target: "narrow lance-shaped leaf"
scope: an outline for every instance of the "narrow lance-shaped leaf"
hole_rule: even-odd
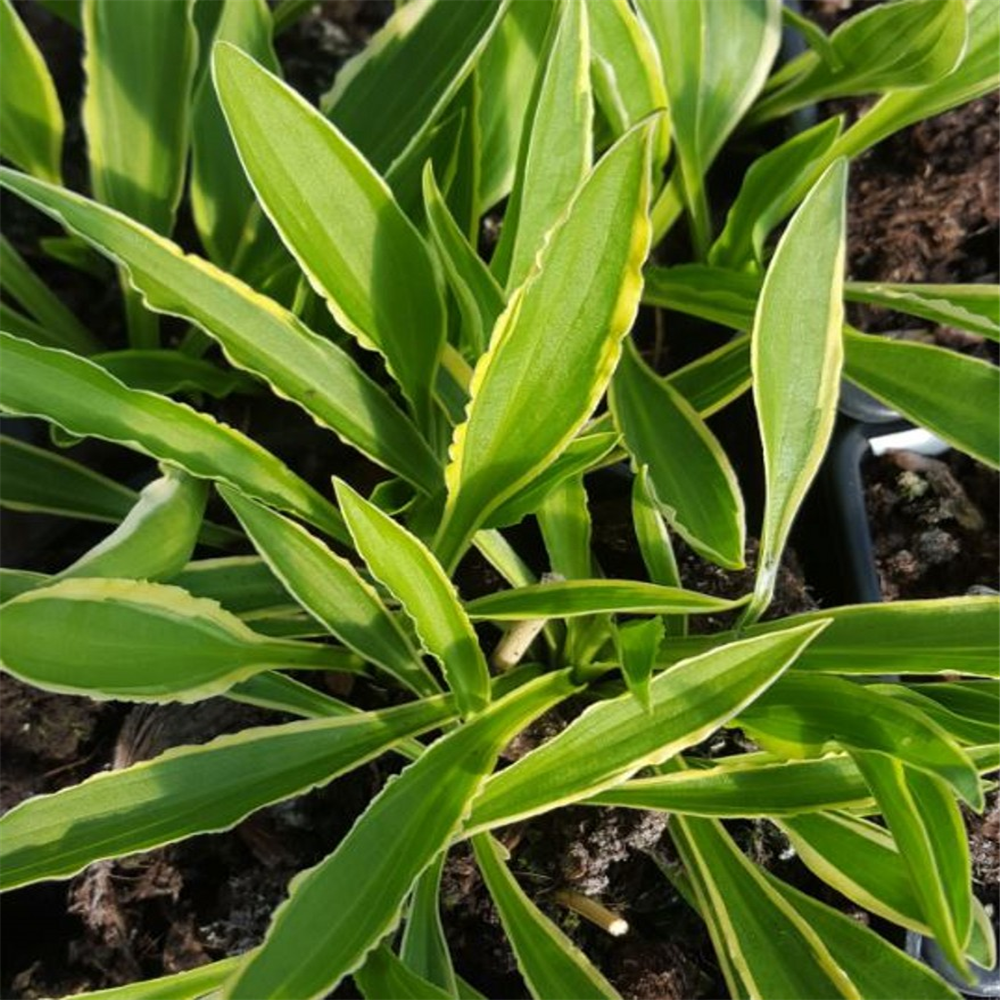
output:
[[[100,699],[117,698],[139,701],[194,701],[216,694],[259,671],[284,666],[360,669],[360,661],[336,648],[289,641],[271,640],[257,634],[214,602],[193,597],[177,587],[131,580],[101,579],[70,579],[21,595],[3,606],[0,617],[3,623],[2,652],[3,667],[24,681],[47,690],[88,695]]]
[[[64,456],[0,434],[0,466],[4,470],[0,482],[0,506],[7,509],[36,511],[98,521],[117,523],[126,516],[138,497],[137,492]]]
[[[716,951],[722,958],[732,995],[762,998],[775,996],[860,999],[862,995],[845,969],[832,955],[817,931],[765,879],[762,873],[743,855],[719,821],[676,816],[671,818],[669,831],[696,889],[702,914],[711,913],[708,925]]]
[[[80,1000],[209,1000],[216,995],[211,992],[230,977],[244,957],[234,956],[178,973],[102,990],[77,994]]]
[[[321,98],[322,111],[381,174],[413,153],[429,129],[435,126],[454,95],[462,85],[495,30],[508,5],[502,0],[482,0],[476,3],[456,5],[440,0],[417,0],[398,9],[364,49],[340,70],[330,91]],[[372,114],[373,101],[380,109],[378,116]]]
[[[380,387],[365,375],[354,360],[331,341],[310,331],[292,314],[243,283],[120,214],[60,188],[56,188],[4,169],[0,173],[2,183],[84,238],[104,254],[127,265],[133,285],[140,288],[151,308],[193,321],[219,342],[231,363],[263,378],[281,395],[301,407],[320,424],[336,431],[345,441],[430,493],[440,487],[439,463],[421,436]]]
[[[423,175],[424,203],[431,237],[462,315],[463,346],[473,360],[477,359],[485,349],[496,319],[503,310],[505,302],[503,292],[486,266],[466,239],[451,214],[435,181],[432,164],[427,162]]]
[[[479,199],[483,210],[491,208],[510,192],[513,181],[519,143],[540,63],[547,31],[557,8],[555,0],[514,0],[506,7],[496,30],[483,50],[475,71],[481,98],[478,111],[481,134],[481,162]]]
[[[744,620],[753,623],[770,603],[780,559],[794,518],[827,448],[835,419],[843,351],[841,333],[843,310],[842,291],[845,243],[846,161],[839,160],[823,175],[790,222],[770,264],[758,304],[751,341],[754,398],[764,454],[766,496],[754,596]]]
[[[348,539],[339,511],[267,451],[229,427],[182,404],[154,394],[127,388],[96,365],[62,351],[42,348],[0,332],[0,349],[4,365],[4,377],[0,386],[0,408],[10,413],[43,417],[72,434],[101,437],[176,465],[195,476],[225,482],[250,495],[296,514],[342,541]]]
[[[515,295],[495,326],[489,351],[476,364],[466,422],[455,430],[446,477],[449,495],[435,547],[445,566],[455,563],[473,533],[501,503],[545,469],[564,449],[596,407],[617,362],[621,342],[636,313],[641,285],[641,265],[648,250],[649,147],[651,124],[630,131],[598,164],[576,196],[563,223],[553,233],[540,258],[540,269]]]
[[[901,995],[918,1000],[958,1000],[959,994],[924,963],[911,957],[856,920],[824,904],[780,881],[765,870],[764,877],[799,913],[817,932],[836,962],[849,973],[861,996],[891,999]]]
[[[216,47],[213,65],[217,89],[239,156],[263,207],[316,290],[325,299],[338,322],[382,354],[425,428],[430,420],[435,374],[444,337],[445,316],[440,280],[423,239],[397,205],[385,182],[338,130],[281,81],[232,46],[222,42]],[[300,205],[310,206],[303,215]]]
[[[835,744],[848,750],[877,751],[897,757],[911,766],[938,776],[949,784],[975,809],[982,808],[983,796],[976,768],[968,756],[944,730],[918,709],[898,699],[892,699],[866,686],[835,677],[792,672],[741,714],[739,722],[761,746],[787,757],[818,756]]]
[[[518,523],[526,516],[537,511],[551,491],[576,476],[580,476],[590,471],[606,460],[619,440],[617,433],[612,432],[584,433],[574,439],[551,465],[534,480],[528,483],[491,514],[486,523],[486,527],[503,527]]]
[[[192,20],[193,0],[162,0],[152,4],[128,5],[112,0],[83,0],[82,15],[85,47],[84,68],[86,84],[82,115],[87,141],[91,187],[96,200],[114,208],[163,235],[170,235],[183,186],[190,139],[190,93],[196,68],[197,36]],[[144,310],[123,275],[123,284],[131,345],[138,348],[156,347],[159,339],[157,319]]]
[[[952,71],[938,80],[924,86],[892,90],[883,97],[841,137],[830,152],[831,157],[844,155],[852,158],[892,134],[914,123],[943,112],[995,90],[1000,82],[1000,4],[995,0],[968,0],[966,7],[968,18],[968,41],[961,59]]]
[[[750,122],[757,123],[786,114],[798,107],[829,98],[917,87],[934,83],[952,71],[964,51],[967,35],[966,0],[939,0],[931,4],[922,0],[900,0],[893,4],[873,7],[850,18],[833,32],[826,55],[809,50],[786,68],[788,73],[797,72],[789,82],[763,98],[750,117]]]
[[[598,613],[667,614],[678,613],[714,613],[730,610],[742,604],[743,600],[732,601],[683,589],[630,580],[588,579],[527,585],[486,595],[468,602],[466,609],[473,619],[500,621],[552,617],[570,617]]]
[[[232,1000],[252,1000],[261,996],[293,998],[320,997],[363,963],[366,954],[399,922],[402,903],[413,882],[454,836],[502,747],[519,729],[575,690],[565,671],[534,680],[492,705],[477,718],[435,742],[420,758],[384,787],[330,857],[292,880],[289,900],[277,910],[262,949],[245,963],[224,992]]]
[[[896,923],[924,934],[932,933],[922,915],[919,899],[913,888],[911,871],[898,851],[891,835],[885,828],[871,821],[840,812],[823,812],[814,814],[784,818],[777,825],[789,838],[803,863],[830,885],[868,910]]]
[[[636,464],[648,467],[648,482],[652,496],[671,527],[701,555],[730,569],[744,566],[745,520],[743,499],[732,467],[720,444],[690,404],[667,382],[656,378],[642,360],[634,346],[628,344],[611,383],[609,399],[615,421]]]
[[[373,588],[363,580],[347,560],[335,555],[321,542],[292,521],[222,486],[220,492],[273,572],[299,604],[325,625],[333,635],[364,658],[377,664],[419,695],[433,694],[440,689],[422,663],[418,654]]]
[[[779,46],[781,4],[775,0],[731,0],[721,4],[711,0],[677,3],[660,3],[655,0],[640,0],[636,7],[650,31],[659,53],[669,102],[674,145],[679,163],[678,172],[685,202],[691,215],[694,241],[700,256],[707,252],[710,239],[708,207],[703,180],[716,155],[763,86]]]
[[[661,763],[704,738],[765,690],[825,626],[821,624],[791,630],[763,639],[741,641],[684,662],[658,675],[650,684],[650,709],[646,709],[629,693],[593,705],[560,734],[492,778],[475,803],[467,828],[470,833],[530,816],[587,797],[616,784],[646,765]]]
[[[27,800],[0,820],[4,889],[47,879],[68,877],[94,861],[145,850],[204,833],[228,829],[260,807],[318,787],[380,755],[398,741],[446,722],[453,713],[440,697],[380,711],[252,728],[199,745],[173,748],[153,759],[119,770],[102,772],[75,786]]]
[[[443,990],[450,996],[456,996],[457,981],[442,922],[440,900],[442,875],[448,852],[443,850],[438,858],[419,877],[412,890],[404,930],[400,944],[400,957],[407,967]]]
[[[207,482],[193,478],[180,470],[167,466],[162,469],[163,475],[146,486],[139,495],[138,501],[116,530],[58,575],[59,579],[74,577],[99,577],[168,580],[183,568],[193,552],[201,528],[208,491]]]
[[[562,931],[538,909],[519,885],[505,864],[504,849],[490,834],[480,834],[472,839],[476,860],[490,894],[497,907],[504,930],[511,945],[520,970],[532,996],[538,1000],[553,997],[591,998],[595,1000],[614,1000],[618,995],[611,985]]]
[[[67,307],[35,274],[4,236],[0,236],[0,279],[4,292],[17,302],[55,338],[61,342],[57,345],[86,354],[99,350],[100,344]]]
[[[994,340],[1000,340],[1000,286],[987,284],[941,284],[846,282],[844,292],[846,301],[867,303],[927,319],[939,324],[954,326]]]
[[[239,260],[237,254],[247,252],[243,243],[252,237],[277,240],[272,228],[262,226],[258,231],[248,224],[251,212],[257,211],[253,192],[243,173],[213,86],[210,73],[203,72],[193,99],[192,126],[191,200],[192,213],[202,245],[215,264],[238,270]],[[264,0],[224,0],[214,40],[224,40],[235,44],[273,72],[278,72],[278,63],[273,48],[273,28],[271,11]]]
[[[744,635],[763,635],[792,624],[828,618],[831,625],[803,654],[796,664],[796,670],[843,674],[922,674],[960,673],[993,678],[1000,676],[1000,638],[995,627],[1000,606],[996,597],[982,596],[843,606],[749,627]],[[698,652],[725,640],[726,636],[692,637],[679,641],[675,639],[661,652],[666,662]]]
[[[56,183],[61,182],[61,163],[64,121],[56,90],[42,55],[16,12],[11,0],[3,0],[0,4],[0,46],[3,56],[0,72],[0,151],[5,158],[32,174]]]
[[[874,801],[863,777],[848,754],[828,754],[823,757],[805,760],[785,760],[768,753],[754,753],[719,759],[713,766],[629,780],[590,797],[587,801],[592,804],[659,810],[681,814],[726,818],[744,818],[797,816],[822,810],[845,809],[874,811]],[[982,774],[994,769],[1000,756],[1000,746],[994,745],[969,748],[968,753]]]
[[[759,157],[748,169],[739,192],[728,212],[725,227],[713,246],[708,259],[710,264],[740,270],[752,261],[763,266],[765,241],[775,226],[793,210],[821,173],[823,157],[832,147],[842,130],[842,118],[836,117],[826,120],[796,135]]]
[[[600,3],[585,5],[591,31],[591,78],[595,97],[610,128],[613,138],[617,138],[648,115],[667,108],[668,100],[659,59],[652,41],[626,0],[610,0]],[[654,167],[659,169],[667,158],[670,148],[670,132],[668,119],[663,118],[660,123],[653,156]]]
[[[225,370],[210,362],[184,354],[177,350],[136,350],[126,349],[93,354],[89,358],[130,387],[148,390],[166,395],[185,393],[205,393],[216,398],[223,398],[237,391],[252,392],[258,389],[258,383],[239,371]]]
[[[965,828],[956,802],[949,788],[940,778],[917,771],[899,760],[884,754],[854,751],[853,755],[875,796],[880,810],[902,856],[910,869],[911,884],[920,901],[923,916],[946,958],[964,975],[969,976],[964,953],[971,931],[972,900],[971,871]]]
[[[993,417],[1000,406],[1000,373],[994,365],[944,348],[847,331],[845,335],[846,357],[845,372],[850,379],[918,424],[945,438],[961,450],[996,468],[1000,467],[1000,428]]]
[[[455,993],[444,989],[421,975],[394,953],[385,943],[369,952],[363,965],[353,973],[353,979],[365,1000],[397,1000],[402,997],[412,1000],[453,1000]]]
[[[651,710],[650,685],[658,649],[665,635],[663,623],[658,617],[644,621],[630,621],[616,629],[616,642],[624,679],[629,690],[647,710]]]
[[[170,0],[134,7],[107,0],[83,0],[86,88],[83,113],[91,171],[91,183],[96,199],[119,210],[166,236],[172,229],[174,211],[180,199],[189,140],[190,88],[195,70],[196,38],[191,16],[193,0]]]
[[[488,667],[474,631],[451,582],[431,552],[413,535],[338,479],[335,484],[339,503],[357,548],[374,576],[394,594],[413,621],[424,648],[441,662],[447,686],[454,692],[462,715],[479,712],[490,698]]]
[[[590,84],[590,43],[586,4],[571,2],[562,4],[549,32],[548,46],[536,82],[529,114],[525,117],[513,188],[504,217],[504,224],[491,263],[491,271],[509,293],[525,280],[547,233],[552,229],[592,165],[593,105]],[[551,155],[554,148],[560,151],[558,156]]]

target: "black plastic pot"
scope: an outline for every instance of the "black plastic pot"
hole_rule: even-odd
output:
[[[1000,963],[992,970],[985,969],[973,963],[969,963],[976,980],[975,984],[966,983],[944,956],[934,940],[913,931],[907,931],[906,948],[907,953],[921,961],[932,969],[961,995],[968,998],[1000,998]],[[996,913],[994,913],[994,934],[997,935]]]

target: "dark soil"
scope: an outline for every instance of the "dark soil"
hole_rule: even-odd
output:
[[[1000,546],[997,533],[1000,478],[996,472],[957,452],[950,451],[940,458],[929,458],[908,452],[891,452],[878,458],[871,457],[865,465],[865,503],[872,519],[876,561],[884,600],[892,600],[969,593],[985,588],[1000,590]]]

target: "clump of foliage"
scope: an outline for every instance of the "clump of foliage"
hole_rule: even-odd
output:
[[[808,44],[804,54],[775,68],[784,13],[778,0],[404,2],[315,108],[283,83],[272,40],[302,3],[82,0],[90,198],[61,184],[62,116],[46,66],[8,0],[2,19],[4,187],[65,227],[48,251],[87,268],[102,254],[120,273],[129,344],[113,346],[80,322],[4,242],[2,411],[48,421],[61,444],[95,436],[153,458],[161,471],[139,494],[44,446],[4,437],[4,505],[114,522],[108,538],[58,574],[3,571],[3,667],[42,689],[138,702],[189,702],[220,694],[301,717],[184,747],[24,803],[0,819],[3,888],[72,876],[90,863],[229,828],[257,809],[321,785],[387,752],[407,759],[325,860],[294,879],[261,947],[202,968],[101,996],[319,997],[350,975],[366,997],[478,996],[454,974],[435,899],[448,848],[468,839],[533,997],[614,997],[613,987],[517,883],[494,831],[572,803],[664,811],[684,869],[678,883],[707,926],[733,997],[951,997],[952,989],[872,931],[759,869],[739,850],[723,820],[768,818],[823,881],[881,918],[932,935],[958,970],[995,960],[990,919],[972,892],[960,804],[983,808],[984,774],[997,765],[997,602],[988,596],[843,607],[762,623],[792,523],[829,443],[843,377],[982,461],[998,465],[998,380],[993,366],[943,349],[865,335],[844,324],[844,300],[879,303],[999,338],[998,288],[845,282],[845,203],[850,160],[896,130],[996,88],[1000,54],[997,0],[901,0],[864,11],[829,36],[786,12]],[[732,602],[681,587],[671,536],[721,568],[743,568],[746,523],[739,481],[705,418],[752,391],[764,456],[766,496],[753,591]],[[255,439],[214,417],[215,400],[236,394],[298,408],[385,473],[367,497],[347,465],[310,484]],[[873,107],[850,128],[834,116],[760,152],[718,229],[705,177],[742,136],[821,98],[877,94]],[[607,578],[593,557],[586,475],[623,460],[632,466],[632,517],[648,579]],[[663,377],[650,367],[630,332],[642,303],[711,320],[735,331],[725,346]],[[392,693],[392,707],[365,712],[290,675],[301,670],[349,671]],[[500,750],[537,717],[573,695],[590,704],[565,730],[500,770]],[[455,587],[456,567],[474,547],[510,586],[469,601]],[[540,582],[503,530],[531,516],[541,528],[550,575]],[[722,727],[739,727],[761,749],[709,760],[697,748]],[[650,252],[686,218],[691,257],[668,267],[649,264]],[[482,217],[506,199],[502,230],[488,261],[476,250]],[[184,196],[201,246],[182,248],[169,239]],[[732,611],[730,628],[688,635],[688,618]],[[508,629],[491,667],[479,622]],[[234,516],[225,526],[204,520],[213,488]],[[190,325],[164,334],[162,314]],[[245,543],[257,556],[224,554]]]

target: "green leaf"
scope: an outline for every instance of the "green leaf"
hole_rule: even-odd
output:
[[[675,816],[670,819],[670,833],[696,889],[700,911],[707,922],[715,950],[722,958],[728,984],[734,996],[766,997],[852,998],[858,1000],[862,995],[849,974],[851,963],[837,961],[810,921],[804,918],[742,853],[718,821]]]
[[[0,568],[0,603],[4,603],[16,596],[47,584],[50,578],[47,574],[37,573],[29,571]]]
[[[47,331],[53,344],[85,354],[100,350],[100,343],[49,288],[39,279],[6,238],[0,236],[0,276],[4,293],[17,302]]]
[[[591,168],[593,157],[593,104],[590,86],[590,43],[586,4],[562,3],[551,26],[528,112],[525,116],[513,186],[499,240],[491,262],[491,272],[508,292],[521,285],[532,269],[538,251]]]
[[[107,989],[77,994],[82,1000],[209,1000],[213,996],[212,991],[227,979],[243,960],[243,956],[234,956],[171,975]]]
[[[82,9],[85,46],[84,70],[87,80],[82,116],[87,138],[91,185],[96,200],[120,211],[164,236],[170,233],[182,189],[189,142],[191,100],[189,92],[194,78],[197,43],[192,18],[193,0],[170,0],[134,6],[107,0],[84,0]]]
[[[218,602],[227,610],[235,614],[245,615],[296,608],[288,591],[265,561],[256,556],[231,556],[222,558],[202,559],[189,563],[171,582],[198,597],[203,597]]]
[[[842,130],[842,118],[829,118],[798,134],[755,160],[746,173],[742,186],[727,215],[725,226],[709,253],[709,263],[715,266],[739,270],[752,262],[763,265],[765,242],[769,234],[798,204],[819,177],[824,156],[832,147]]]
[[[335,670],[359,669],[356,659],[335,648],[290,641],[271,640],[256,633],[212,601],[193,597],[177,587],[132,580],[100,579],[70,579],[23,594],[5,604],[0,612],[3,629],[1,648],[4,668],[24,681],[46,690],[87,695],[99,699],[117,698],[138,701],[194,701],[214,695],[257,672],[275,667],[322,667]]]
[[[922,917],[920,901],[913,887],[911,871],[897,849],[892,837],[884,828],[870,821],[839,812],[822,812],[803,816],[787,817],[776,824],[786,833],[804,864],[827,883],[869,911],[922,934],[932,933]]]
[[[565,671],[534,680],[492,705],[477,718],[438,740],[414,763],[386,785],[330,856],[292,881],[289,900],[277,910],[262,949],[246,962],[224,993],[233,1000],[251,1000],[262,996],[291,998],[318,997],[362,965],[366,955],[399,922],[402,903],[414,881],[454,836],[504,744],[521,728],[574,690]]]
[[[0,152],[5,158],[30,173],[49,181],[60,183],[64,120],[55,87],[42,55],[16,12],[11,0],[1,0],[0,5],[0,45],[3,55],[0,77]]]
[[[431,238],[462,316],[463,346],[474,361],[485,350],[496,319],[503,310],[505,302],[503,292],[488,269],[468,242],[449,211],[435,181],[432,164],[427,163],[423,175],[424,202]]]
[[[754,595],[745,620],[754,621],[770,603],[779,564],[794,518],[823,458],[835,421],[843,352],[841,334],[843,315],[842,289],[845,247],[846,161],[837,160],[818,181],[792,219],[778,245],[764,281],[754,321],[751,343],[754,400],[762,439],[766,494]]]
[[[962,973],[969,973],[963,952],[970,937],[972,906],[971,869],[965,828],[952,792],[941,778],[916,770],[898,759],[878,753],[854,751],[853,756],[870,787],[896,844],[910,871],[911,885],[919,900],[924,918],[946,958]]]
[[[254,194],[244,175],[208,72],[202,73],[193,98],[191,179],[190,194],[192,213],[201,243],[213,263],[239,271],[239,255],[249,252],[243,242],[255,239],[276,242],[276,236],[270,227],[262,227],[255,233],[248,223],[251,212],[256,211]],[[231,42],[274,73],[280,71],[272,40],[274,29],[271,12],[264,0],[223,0],[219,22],[213,36],[214,40]]]
[[[796,664],[796,670],[843,674],[921,674],[960,673],[994,678],[1000,675],[1000,639],[995,628],[1000,604],[995,597],[982,596],[843,606],[786,618],[779,622],[756,625],[745,630],[746,635],[766,634],[789,625],[828,618],[831,626],[806,650]],[[703,650],[728,637],[724,635],[673,640],[664,651],[668,662]]]
[[[0,408],[15,414],[43,417],[72,434],[101,437],[176,465],[195,476],[221,481],[284,510],[292,512],[344,542],[347,537],[339,511],[267,451],[234,430],[186,406],[154,394],[128,388],[97,366],[62,351],[39,347],[0,332],[4,373],[0,391]]]
[[[526,516],[537,511],[550,493],[564,483],[589,471],[604,459],[619,440],[618,433],[587,433],[575,438],[557,459],[534,480],[526,484],[490,515],[486,522],[486,527],[503,527],[519,523]]]
[[[787,67],[787,73],[796,73],[789,82],[763,98],[750,117],[751,122],[758,123],[786,114],[798,107],[832,98],[919,87],[935,83],[952,71],[964,52],[967,35],[966,2],[962,0],[899,0],[891,4],[870,8],[848,19],[830,37],[828,54],[808,51]]]
[[[450,997],[456,996],[457,982],[442,922],[439,902],[442,875],[448,851],[442,851],[438,857],[418,878],[412,891],[400,948],[401,959],[407,968],[444,991]]]
[[[184,567],[193,552],[202,523],[208,492],[207,482],[189,476],[180,470],[165,466],[161,477],[152,481],[141,492],[136,503],[114,531],[58,575],[57,579],[76,577],[129,578],[151,580],[168,580]]]
[[[595,4],[585,4],[591,33],[591,78],[594,95],[615,140],[652,113],[666,109],[668,102],[659,59],[651,40],[626,0],[609,0]],[[654,168],[659,169],[667,158],[670,148],[670,131],[665,118],[660,121],[653,157]]]
[[[650,30],[658,50],[667,92],[681,189],[692,220],[693,240],[699,256],[707,252],[711,236],[704,178],[720,149],[763,86],[780,44],[781,4],[775,0],[731,0],[722,4],[708,0],[679,3],[660,3],[655,0],[637,0],[638,13]]]
[[[383,943],[369,953],[363,965],[353,973],[353,977],[356,985],[366,1000],[451,1000],[454,994],[439,987],[412,969]]]
[[[969,757],[947,733],[917,708],[860,684],[836,677],[792,672],[742,713],[737,721],[764,749],[791,757],[818,757],[833,746],[849,750],[876,751],[901,759],[911,766],[938,776],[952,786],[973,808],[982,809],[983,795],[977,771]]]
[[[1000,690],[995,683],[988,681],[963,681],[948,683],[938,683],[919,686],[920,692],[926,697],[938,702],[947,709],[968,719],[987,724],[995,724],[1000,711]]]
[[[492,593],[468,602],[465,608],[472,619],[498,621],[556,617],[563,618],[596,613],[671,614],[683,613],[708,614],[729,610],[740,605],[743,601],[731,601],[683,589],[630,580],[589,579],[535,584]]]
[[[0,506],[8,509],[41,512],[98,521],[117,523],[126,516],[139,496],[136,492],[68,458],[5,435],[0,435],[0,466],[4,472],[0,480]]]
[[[437,698],[379,711],[252,728],[199,745],[171,748],[156,758],[119,770],[102,772],[73,787],[27,800],[1,819],[4,890],[44,879],[67,878],[94,861],[146,850],[198,834],[228,829],[260,807],[326,784],[338,776],[380,755],[400,740],[443,724],[452,714],[445,700]]]
[[[222,369],[212,363],[185,355],[175,350],[120,350],[90,355],[90,359],[130,387],[164,394],[204,392],[216,398],[222,398],[236,391],[253,391],[258,387],[256,382],[239,372]]]
[[[942,705],[932,695],[935,683],[925,683],[917,686],[894,684],[875,684],[870,686],[875,692],[896,698],[912,705],[937,724],[958,742],[971,745],[987,743],[998,738],[1000,731],[997,720],[1000,715],[1000,690],[994,682],[980,682],[981,686],[992,689],[984,700],[986,708],[991,712],[986,719],[969,718]]]
[[[1000,467],[1000,429],[993,418],[1000,406],[1000,373],[994,365],[936,346],[896,340],[845,331],[847,349],[845,373],[851,380],[919,425],[926,427],[963,451],[996,468]]]
[[[0,174],[4,184],[82,236],[103,253],[128,265],[131,281],[141,290],[151,308],[195,322],[219,343],[230,362],[266,380],[279,395],[294,402],[320,423],[376,461],[429,492],[440,488],[440,468],[428,445],[375,381],[369,379],[347,353],[303,325],[298,319],[242,282],[118,214],[71,193],[4,170]]]
[[[819,813],[783,819],[777,824],[789,837],[799,857],[817,875],[840,892],[870,911],[920,934],[931,935],[932,931],[923,918],[921,904],[912,884],[913,874],[888,832],[874,823],[843,813]],[[965,951],[968,957],[988,968],[995,962],[995,939],[990,919],[979,900],[972,896],[973,931]]]
[[[594,795],[588,800],[589,804],[660,810],[679,814],[726,818],[793,815],[825,809],[862,807],[871,804],[871,797],[864,780],[850,758],[844,754],[803,761],[777,759],[772,754],[758,753],[720,759],[707,768],[689,769],[651,777],[634,779]]]
[[[738,330],[744,330],[752,323],[754,310],[760,293],[760,279],[756,274],[727,270],[723,268],[696,264],[684,264],[666,268],[652,266],[646,269],[643,303],[693,315]]]
[[[618,997],[617,992],[562,931],[538,909],[517,883],[505,863],[505,850],[490,834],[482,834],[472,838],[476,860],[491,897],[496,905],[505,933],[532,997],[538,1000],[567,997],[591,1000]]]
[[[1000,340],[1000,286],[985,284],[919,284],[897,283],[845,282],[844,293],[846,301],[867,303],[929,320],[938,324],[954,326],[994,340]]]
[[[591,796],[607,787],[615,786],[644,766],[660,763],[703,739],[768,688],[824,626],[820,624],[788,630],[778,635],[738,642],[686,661],[658,675],[650,684],[650,710],[645,709],[630,693],[592,705],[561,733],[493,777],[476,801],[466,831],[472,832],[507,823]]]
[[[545,39],[557,7],[553,0],[512,0],[503,12],[496,30],[483,50],[475,71],[476,79],[481,98],[478,111],[481,137],[481,158],[479,200],[483,211],[491,208],[509,193],[513,182],[518,148],[541,60]]]
[[[281,81],[226,42],[216,46],[213,66],[219,98],[242,162],[260,202],[317,293],[324,296],[336,320],[368,346],[381,351],[424,427],[430,420],[435,372],[444,338],[445,313],[438,275],[423,239],[397,205],[383,179],[338,130]],[[310,206],[306,215],[297,208],[302,204]]]
[[[716,759],[710,767],[687,770],[628,781],[590,797],[587,803],[643,809],[653,809],[682,814],[723,818],[793,816],[829,809],[860,809],[872,811],[874,803],[864,779],[851,758],[843,753],[807,760],[783,760],[766,752]],[[997,765],[998,747],[993,745],[967,750],[979,771],[988,772]]]
[[[321,109],[379,173],[386,174],[389,168],[413,152],[429,129],[433,128],[472,69],[507,7],[503,0],[488,0],[456,6],[441,0],[419,0],[398,9],[382,29],[371,39],[362,52],[341,69],[331,90],[321,98]],[[379,114],[372,115],[372,106],[378,106]]]
[[[343,643],[365,659],[377,664],[418,695],[431,695],[440,690],[405,634],[372,587],[363,580],[347,560],[335,555],[320,541],[294,522],[222,486],[220,492],[275,575],[296,601]]]
[[[496,324],[489,348],[476,365],[467,420],[455,430],[446,477],[449,494],[435,548],[445,566],[457,561],[472,534],[500,504],[540,474],[567,446],[597,405],[617,361],[621,344],[638,308],[642,262],[648,250],[649,228],[646,210],[649,186],[649,124],[630,132],[601,161],[578,192],[562,224],[552,234],[539,259],[540,269],[519,289]]]
[[[624,352],[612,382],[609,399],[614,418],[636,466],[647,466],[651,496],[670,526],[702,556],[732,570],[744,567],[745,523],[744,504],[734,470],[720,444],[686,399],[668,382],[655,377],[631,343]]]
[[[629,690],[647,710],[651,710],[650,686],[657,653],[665,633],[663,623],[658,617],[644,621],[630,621],[615,629],[616,645],[621,664],[623,676]]]
[[[840,966],[848,971],[861,996],[875,1000],[895,1000],[900,996],[920,1000],[959,1000],[959,995],[927,966],[894,947],[877,934],[860,923],[780,881],[767,872],[763,872],[764,877],[777,892],[781,894],[818,933],[829,952]]]
[[[393,594],[413,621],[424,648],[440,662],[447,685],[455,694],[461,714],[467,715],[481,711],[490,699],[488,668],[473,628],[447,575],[431,553],[418,539],[340,480],[335,480],[337,497],[357,549],[367,564],[373,576]]]

